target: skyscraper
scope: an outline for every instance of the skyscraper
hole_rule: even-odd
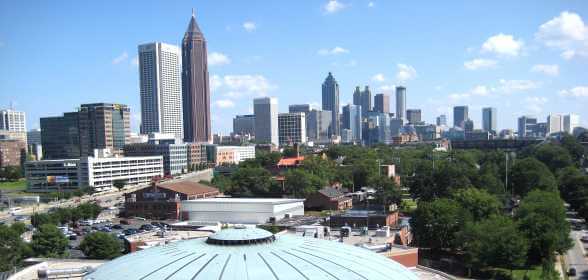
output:
[[[406,88],[402,86],[398,86],[397,88],[396,86],[396,118],[404,121],[405,120],[406,102]]]
[[[533,137],[534,135],[535,128],[537,124],[537,118],[530,116],[522,116],[518,118],[518,137],[520,138]]]
[[[255,138],[258,143],[270,143],[279,146],[278,110],[278,100],[274,97],[263,97],[254,99],[255,128]]]
[[[351,140],[358,143],[362,141],[362,121],[361,112],[362,114],[361,106],[357,105],[348,104],[342,108],[342,122],[341,127],[350,130],[352,135]]]
[[[356,105],[361,106],[362,113],[362,117],[367,117],[367,112],[371,111],[372,109],[372,101],[371,92],[369,88],[370,87],[366,85],[363,91],[361,91],[359,86],[356,87],[354,92],[353,95],[353,105]]]
[[[310,141],[322,143],[328,143],[330,139],[329,138],[329,129],[330,131],[332,112],[325,110],[318,110],[314,109],[309,112],[307,119],[307,135]]]
[[[293,105],[289,105],[289,113],[296,113],[303,112],[307,115],[312,110],[312,106],[309,104],[291,104]]]
[[[376,94],[374,98],[374,111],[381,113],[390,113],[390,101],[389,96],[388,94],[380,93],[381,94]]]
[[[25,112],[17,111],[10,109],[0,110],[0,130],[5,130],[9,131],[26,133],[26,123]]]
[[[254,135],[255,133],[255,115],[238,115],[233,118],[233,133],[235,133],[241,135]]]
[[[408,123],[413,124],[417,124],[421,122],[421,110],[419,109],[408,109],[407,111],[406,109],[406,114]]]
[[[78,112],[70,112],[68,113],[64,113],[62,117],[49,117],[40,119],[41,134],[41,138],[43,150],[43,157],[46,159],[66,159],[79,158],[80,154],[79,121]]]
[[[129,144],[130,132],[130,109],[125,105],[120,104],[98,103],[92,104],[82,104],[78,112],[78,123],[79,127],[80,147],[81,156],[89,156],[93,155],[94,149],[109,149],[113,151],[120,150],[121,152],[125,144]]]
[[[482,124],[483,130],[495,134],[497,133],[497,113],[496,108],[492,107],[482,108]]]
[[[564,128],[564,119],[562,115],[560,114],[550,114],[547,118],[547,133],[548,135],[554,133],[562,132]]]
[[[306,116],[304,112],[298,112],[296,113],[284,113],[278,114],[279,140],[281,146],[293,144],[297,143],[299,144],[306,143],[307,139],[306,130]]]
[[[181,83],[181,62],[180,58],[181,54],[180,49],[176,46],[158,42],[139,45],[138,50],[140,83],[141,115],[141,132],[145,134],[156,132],[172,134],[179,138],[183,138],[183,111]]]
[[[454,126],[455,127],[465,128],[464,123],[465,121],[469,119],[468,110],[468,106],[455,106],[453,110],[453,114]]]
[[[436,119],[436,125],[439,126],[446,126],[447,124],[447,119],[446,115],[442,114],[443,115],[439,115]]]
[[[573,114],[568,114],[563,116],[563,129],[561,129],[567,133],[572,134],[573,134],[575,128],[580,126],[580,119],[579,115],[575,114],[571,113]]]
[[[193,12],[189,25],[182,42],[182,84],[183,118],[184,141],[189,142],[212,142],[211,128],[210,105],[209,76],[207,66],[207,45],[203,34],[197,24]]]
[[[331,111],[332,116],[331,123],[331,128],[330,135],[339,136],[340,123],[339,108],[339,86],[337,82],[333,76],[331,72],[329,72],[327,77],[322,85],[322,109]]]

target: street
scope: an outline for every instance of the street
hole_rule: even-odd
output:
[[[566,260],[568,267],[572,267],[576,268],[577,273],[576,277],[570,277],[570,279],[588,279],[588,263],[586,259],[585,254],[584,243],[580,239],[584,233],[581,231],[571,230],[570,235],[574,243],[574,247],[567,252],[566,256]]]

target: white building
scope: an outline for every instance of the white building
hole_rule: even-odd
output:
[[[562,130],[566,132],[566,133],[573,134],[575,128],[580,126],[580,116],[572,113],[573,114],[564,115],[563,118],[563,126]]]
[[[211,145],[207,145],[206,151],[207,155],[207,161],[215,163],[217,165],[234,164],[238,164],[248,159],[255,159],[255,145],[247,146],[227,146]]]
[[[548,135],[554,133],[562,132],[563,130],[563,123],[564,117],[560,114],[550,114],[547,118],[547,133]]]
[[[278,221],[286,217],[299,216],[304,215],[304,199],[287,199],[265,198],[205,198],[207,199],[187,200],[181,202],[181,211],[187,213],[190,221],[205,222],[219,222],[237,224],[259,224],[268,222],[272,220]]]
[[[254,99],[255,130],[255,138],[257,142],[273,144],[279,146],[278,112],[278,100],[274,97],[263,97]]]
[[[4,130],[18,132],[26,133],[26,123],[25,112],[10,110],[12,109],[5,109],[0,111],[0,130]]]
[[[141,108],[141,133],[146,134],[154,132],[169,133],[173,134],[178,138],[183,139],[183,117],[181,77],[181,50],[176,46],[158,42],[138,45],[139,59],[140,86]]]
[[[127,186],[149,184],[153,177],[163,176],[163,156],[127,157],[112,156],[107,153],[99,152],[95,152],[93,157],[85,157],[81,159],[66,159],[52,160],[30,161],[25,163],[25,170],[27,181],[29,191],[40,191],[73,190],[85,187],[89,187],[94,188],[97,192],[111,188],[116,181],[124,181]]]
[[[306,126],[306,116],[304,112],[297,112],[295,113],[280,113],[278,116],[279,140],[279,144],[282,146],[297,143],[307,143]]]

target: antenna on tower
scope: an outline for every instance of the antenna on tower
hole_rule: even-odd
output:
[[[195,12],[193,7],[192,10],[192,17],[195,17]]]

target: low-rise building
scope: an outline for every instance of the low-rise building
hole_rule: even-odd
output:
[[[131,157],[140,156],[163,156],[163,166],[165,175],[175,175],[187,172],[188,162],[188,144],[177,144],[165,142],[155,143],[151,142],[149,143],[142,143],[125,145],[124,150],[124,154]]]
[[[193,200],[214,197],[220,195],[218,189],[189,181],[176,181],[178,182],[157,183],[153,183],[151,187],[125,194],[125,216],[136,216],[153,219],[181,219],[182,215],[180,211],[180,202],[186,200]]]
[[[206,152],[206,145],[208,145],[208,143],[186,143],[187,147],[187,154],[188,166],[194,169],[198,166],[202,165],[207,163]]]
[[[398,211],[389,212],[385,211],[359,210],[347,210],[346,212],[330,216],[330,226],[332,227],[339,228],[344,226],[357,227],[364,227],[367,225],[369,229],[378,228],[384,226],[394,226],[398,225],[399,215]]]
[[[181,210],[187,216],[190,221],[209,222],[218,222],[238,224],[262,224],[268,222],[278,221],[286,217],[299,216],[304,215],[304,199],[261,198],[210,198],[208,199],[199,199],[182,201]]]
[[[330,187],[324,187],[317,192],[312,194],[307,197],[305,205],[307,209],[320,210],[344,210],[352,208],[352,198],[347,196],[340,190],[336,188]]]
[[[255,159],[255,146],[227,146],[211,145],[207,145],[206,148],[207,157],[207,161],[213,163],[217,166],[224,165],[228,165],[237,164],[248,159]]]

